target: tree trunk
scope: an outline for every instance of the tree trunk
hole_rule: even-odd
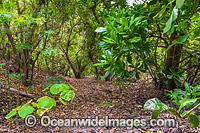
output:
[[[172,46],[167,52],[167,58],[165,64],[165,71],[169,72],[169,68],[172,68],[176,73],[179,69],[179,63],[182,52],[182,48],[183,44],[176,44]],[[167,89],[170,90],[174,90],[176,87],[176,85],[173,78],[170,83],[167,85]],[[170,40],[170,45],[172,45],[172,41],[176,39],[177,37],[177,33],[175,30],[174,33],[171,35]]]

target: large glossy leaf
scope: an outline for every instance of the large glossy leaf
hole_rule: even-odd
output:
[[[166,104],[162,103],[158,98],[151,98],[153,99],[149,99],[145,104],[144,107],[145,109],[154,110],[162,110],[160,111],[164,110],[168,110],[169,108]]]
[[[179,114],[181,110],[181,109],[186,106],[194,104],[197,100],[199,98],[194,98],[196,99],[184,99],[180,101]]]

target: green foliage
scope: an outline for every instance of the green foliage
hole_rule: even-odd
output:
[[[171,89],[167,95],[171,97],[172,101],[173,102],[177,104],[178,105],[180,105],[180,101],[186,99],[192,99],[196,98],[200,96],[200,85],[194,86],[196,87],[189,86],[189,85],[186,81],[184,84],[185,90],[177,89],[176,88],[173,92]]]
[[[18,49],[31,49],[32,47],[32,45],[25,43],[20,43],[22,44],[17,44],[16,47]]]
[[[103,106],[109,106],[113,104],[109,102],[105,102],[104,104],[103,102]]]
[[[46,90],[47,88],[48,87],[52,84],[52,85],[57,84],[59,84],[65,80],[61,77],[55,78],[51,77],[44,80],[49,81],[53,81],[53,83],[45,83],[44,86],[46,89],[43,90]],[[54,87],[55,87],[55,86],[54,85]]]
[[[147,69],[147,64],[149,65],[152,63],[151,58],[147,57],[144,53],[149,53],[150,51],[150,47],[151,43],[147,42],[146,41],[145,29],[147,26],[147,21],[143,15],[139,14],[139,11],[134,8],[130,8],[126,7],[128,8],[118,8],[111,10],[111,11],[108,16],[104,16],[102,17],[105,23],[107,24],[103,27],[100,27],[95,30],[97,33],[101,33],[101,41],[98,45],[103,48],[103,52],[101,55],[102,59],[98,61],[101,62],[94,65],[97,66],[99,65],[102,66],[106,69],[105,77],[104,75],[105,79],[109,74],[114,73],[113,76],[118,75],[123,78],[128,77],[134,73],[135,73],[136,78],[140,78],[139,77],[140,72],[145,72]],[[128,68],[132,70],[128,72]],[[142,6],[140,10],[143,10]]]
[[[179,107],[178,111],[174,110],[174,109],[169,107],[165,104],[160,101],[159,99],[155,98],[150,99],[144,104],[144,108],[149,110],[153,110],[152,117],[154,119],[156,119],[162,110],[163,111],[169,111],[178,118],[183,119],[184,119],[187,117],[189,121],[191,127],[198,127],[199,125],[199,119],[197,115],[194,115],[194,110],[200,106],[200,104],[198,101],[199,97],[199,93],[196,93],[200,91],[200,87],[199,86],[195,86],[192,91],[191,89],[192,87],[188,85],[188,84],[186,81],[184,85],[186,90],[184,91],[177,89],[174,92],[170,91],[171,92],[167,95],[171,96],[171,98],[175,100],[172,101],[175,102]],[[192,107],[190,106],[194,105],[196,106],[188,111],[186,111],[182,112],[183,107]]]
[[[22,106],[17,107],[17,108],[12,110],[11,112],[6,115],[6,119],[8,119],[17,114],[18,113],[20,117],[25,118],[27,115],[32,114],[36,107],[37,109],[37,114],[41,116],[42,115],[48,110],[52,108],[54,105],[56,108],[56,101],[50,97],[46,96],[40,98],[37,100],[37,104],[36,102],[32,102],[32,100],[31,100]],[[69,101],[75,97],[75,95],[74,91],[70,90],[71,84],[70,86],[66,84],[55,84],[50,87],[49,85],[50,89],[50,93],[54,94],[58,94],[58,93],[62,92],[59,99],[62,104],[66,105],[65,101],[64,100],[68,101]],[[65,99],[63,100],[61,99]]]
[[[180,71],[176,72],[171,68],[169,68],[169,72],[164,71],[164,73],[165,73],[168,80],[166,82],[168,85],[170,81],[171,83],[171,80],[175,80],[174,81],[177,86],[180,84],[180,78],[182,78],[184,73],[184,71]]]

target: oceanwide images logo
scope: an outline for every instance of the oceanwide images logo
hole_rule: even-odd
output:
[[[153,119],[149,121],[151,122],[147,122],[146,119],[116,119],[110,118],[107,116],[100,118],[97,116],[94,118],[89,117],[84,119],[61,119],[51,118],[48,116],[43,116],[40,120],[41,127],[42,126],[46,127],[48,126],[57,127],[55,126],[64,127],[62,126],[69,127],[125,127],[128,129],[133,129],[133,127],[139,127],[154,126],[173,127],[177,126],[176,125],[176,123],[174,119]],[[31,115],[28,115],[25,119],[25,124],[29,127],[33,127],[35,126],[37,121],[35,116]]]

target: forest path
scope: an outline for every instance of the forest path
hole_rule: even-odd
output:
[[[143,82],[139,81],[130,86],[125,90],[119,88],[121,87],[113,85],[113,81],[99,81],[95,79],[95,76],[91,75],[92,76],[87,76],[81,79],[77,79],[65,77],[63,83],[69,83],[77,89],[75,97],[72,101],[68,102],[66,106],[62,104],[57,104],[57,106],[53,108],[44,115],[49,116],[52,118],[66,119],[75,118],[88,118],[89,116],[94,119],[97,115],[100,118],[107,116],[110,118],[129,118],[133,119],[137,118],[139,119],[144,118],[150,121],[151,117],[151,112],[143,108],[144,103],[149,99],[155,97],[162,99],[162,92],[154,89],[152,86],[147,83],[143,84]],[[1,115],[2,113],[0,124],[2,127],[12,129],[11,131],[26,131],[24,130],[33,131],[42,131],[46,132],[48,131],[53,132],[57,131],[62,132],[90,132],[94,131],[99,132],[113,132],[117,131],[121,132],[125,132],[128,130],[125,128],[116,128],[118,127],[108,128],[104,127],[94,128],[85,127],[81,128],[55,127],[42,127],[39,122],[34,128],[29,128],[24,125],[23,119],[19,119],[19,125],[16,130],[16,125],[12,123],[5,119],[5,115],[9,112],[8,107],[8,98],[6,93],[2,99],[2,105]],[[28,93],[37,95],[44,96],[48,95],[57,100],[59,95],[52,95],[47,91],[43,92],[45,82],[46,83],[50,81],[44,80],[51,77],[56,78],[61,75],[51,76],[44,72],[40,72],[35,75],[32,87],[32,89],[25,89]],[[130,131],[134,132],[138,131],[142,132],[149,131],[149,127],[142,128],[136,129],[135,127]],[[20,96],[20,104],[23,104],[30,100],[26,98]],[[17,81],[13,80],[12,88],[17,88]],[[16,105],[16,94],[12,100],[12,106]],[[38,119],[42,118],[38,116],[35,110],[33,115],[37,116]]]

